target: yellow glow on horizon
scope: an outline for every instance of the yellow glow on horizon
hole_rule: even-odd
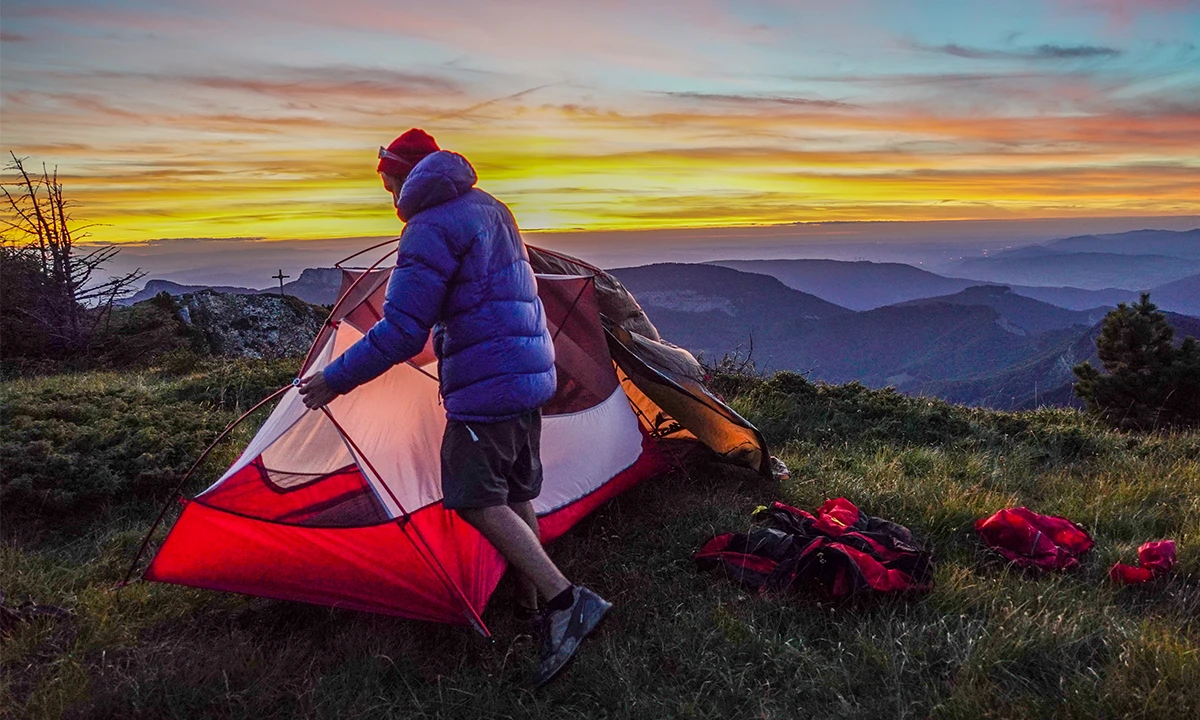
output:
[[[1200,213],[1200,155],[1191,125],[1171,118],[1065,119],[944,118],[914,113],[886,117],[838,112],[599,116],[560,107],[525,111],[517,125],[437,133],[443,147],[462,152],[476,167],[482,187],[510,205],[523,228],[534,230],[615,230],[764,225],[828,221],[967,220],[1104,216],[1187,215]],[[229,140],[222,130],[182,151],[171,144],[118,146],[89,154],[46,146],[47,155],[62,157],[61,176],[79,221],[98,224],[90,231],[95,242],[123,242],[172,237],[259,237],[288,240],[397,234],[401,226],[375,173],[372,142],[392,131],[355,129],[331,140],[329,127],[271,128],[271,133]]]
[[[113,243],[172,237],[330,238],[390,235],[401,227],[374,173],[375,148],[415,125],[474,162],[482,187],[510,205],[525,228],[606,230],[764,225],[814,221],[961,220],[1200,214],[1200,119],[1194,99],[1200,83],[1195,34],[1200,15],[1195,3],[1029,0],[894,12],[886,0],[828,4],[761,2],[543,3],[524,13],[495,2],[289,2],[285,13],[261,3],[62,0],[5,4],[3,149],[59,168],[79,223],[94,223],[93,240]]]

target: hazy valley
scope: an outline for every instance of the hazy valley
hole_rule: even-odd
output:
[[[1169,316],[1178,341],[1188,335],[1200,337],[1200,229],[1180,232],[1159,230],[1065,238],[956,262],[957,277],[901,263],[819,259],[727,260],[704,263],[664,263],[612,269],[612,273],[634,293],[664,337],[713,363],[727,355],[751,360],[762,371],[793,370],[827,383],[858,381],[871,387],[892,386],[905,393],[930,395],[965,404],[1017,410],[1045,405],[1074,405],[1072,365],[1087,359],[1097,364],[1094,341],[1104,315],[1119,302],[1134,302],[1144,289]],[[332,304],[340,287],[340,272],[330,268],[310,268],[282,286],[283,292],[314,304]],[[207,287],[152,279],[129,303],[143,301],[162,291],[181,296]],[[245,294],[277,294],[280,288],[213,287],[215,291]],[[1032,284],[1001,282],[990,278],[1011,278]]]

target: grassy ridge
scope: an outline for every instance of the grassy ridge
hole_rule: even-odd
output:
[[[1200,434],[1132,435],[1104,430],[1075,412],[994,413],[852,386],[815,386],[786,373],[767,381],[726,376],[717,385],[761,429],[793,470],[792,481],[778,486],[736,469],[712,464],[646,483],[600,509],[550,548],[566,572],[615,601],[617,611],[564,677],[539,693],[527,688],[535,651],[531,638],[506,616],[507,580],[484,615],[497,637],[489,644],[463,629],[148,583],[112,590],[180,463],[247,405],[289,377],[287,367],[251,364],[181,377],[95,374],[9,383],[3,390],[4,532],[0,571],[9,606],[28,600],[70,608],[74,617],[23,622],[2,640],[3,686],[0,705],[20,717],[637,717],[1188,717],[1200,708]],[[827,603],[811,597],[764,599],[695,569],[690,555],[714,533],[748,528],[750,510],[775,498],[805,508],[843,494],[867,512],[905,523],[935,553],[936,587],[928,596],[863,603]],[[1014,503],[1073,518],[1093,532],[1098,546],[1078,572],[1040,577],[1012,571],[981,550],[970,527],[975,518]],[[1163,536],[1178,540],[1180,562],[1170,579],[1142,588],[1115,589],[1105,581],[1109,563],[1134,560],[1137,544]],[[39,441],[63,458],[52,477],[23,459],[19,448]],[[194,491],[227,461],[245,436],[233,442]],[[46,519],[68,511],[77,520],[66,527]],[[59,411],[44,400],[48,392],[64,393]],[[139,462],[165,470],[130,475]],[[72,406],[104,409],[63,417]],[[179,432],[175,451],[162,449]]]

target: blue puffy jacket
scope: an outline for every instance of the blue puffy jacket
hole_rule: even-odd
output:
[[[404,182],[396,208],[405,223],[396,268],[392,271],[382,319],[359,341],[324,369],[326,383],[336,392],[345,393],[420,353],[434,328],[434,346],[439,359],[441,390],[448,417],[465,422],[500,422],[544,405],[556,390],[555,355],[529,257],[512,214],[504,204],[474,186],[478,176],[463,156],[441,150],[420,161]]]

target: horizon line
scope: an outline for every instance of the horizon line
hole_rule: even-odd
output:
[[[1075,222],[1157,220],[1179,220],[1194,219],[1198,226],[1180,232],[1200,229],[1200,214],[1161,215],[1105,215],[1062,217],[941,219],[837,220],[796,221],[783,223],[742,223],[715,225],[654,226],[639,228],[622,227],[608,228],[569,227],[565,228],[521,228],[521,233],[570,235],[698,232],[723,230],[778,229],[805,227],[866,226],[901,225],[907,226],[922,225],[984,224],[988,223],[1017,225],[1044,222],[1068,223]],[[179,241],[244,242],[312,242],[354,240],[376,240],[390,237],[397,238],[401,233],[386,233],[379,235],[355,235],[302,238],[235,235],[231,236],[181,236],[102,241],[85,238],[75,241],[75,245],[146,245]],[[1139,228],[1147,230],[1167,230],[1164,228]],[[1115,234],[1094,232],[1085,234]]]

